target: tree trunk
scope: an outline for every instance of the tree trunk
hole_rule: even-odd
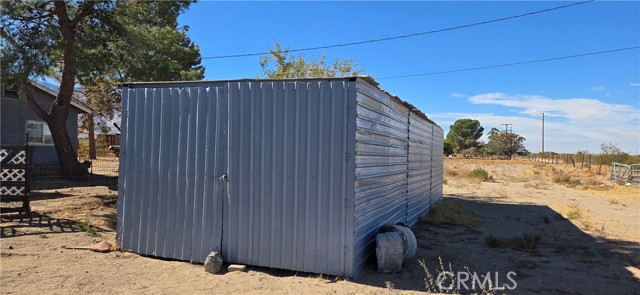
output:
[[[92,112],[88,112],[86,121],[87,120],[86,124],[88,132],[88,139],[89,149],[88,153],[89,155],[89,159],[93,160],[96,159],[96,142],[94,129],[95,125],[94,120],[94,116]],[[91,98],[87,98],[87,104],[91,106]]]
[[[52,107],[52,111],[50,113],[50,119],[48,123],[56,149],[61,169],[64,175],[73,180],[85,180],[87,173],[87,167],[78,161],[76,152],[73,148],[72,143],[66,128],[66,123],[68,115],[68,108],[60,107]]]
[[[94,128],[94,117],[92,114],[88,114],[87,117],[87,121],[88,139],[89,149],[88,153],[89,155],[89,159],[93,160],[97,158],[96,153],[96,142]]]
[[[24,84],[20,86],[20,91],[24,94],[27,101],[32,109],[42,120],[46,122],[51,132],[52,137],[57,153],[60,166],[64,175],[73,180],[85,180],[87,171],[87,166],[78,162],[77,156],[66,128],[66,123],[68,116],[68,106],[58,103],[58,97],[51,106],[49,113],[45,112],[35,101],[34,97],[29,84]]]

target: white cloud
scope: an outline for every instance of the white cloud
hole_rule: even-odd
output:
[[[513,108],[503,113],[440,113],[431,115],[448,133],[448,127],[460,118],[471,118],[479,120],[485,128],[485,134],[493,127],[502,129],[505,123],[513,124],[513,131],[527,138],[526,145],[530,151],[541,151],[541,140],[542,122],[540,112],[545,111],[545,150],[560,152],[575,152],[579,150],[588,150],[592,152],[598,152],[602,143],[611,141],[618,144],[622,150],[636,154],[640,153],[640,109],[633,105],[611,104],[589,98],[552,98],[535,95],[511,95],[497,92],[471,96],[468,100],[473,104],[493,105]],[[510,111],[515,109],[520,116]]]
[[[452,93],[451,95],[452,97],[461,98],[465,98],[469,96],[464,94],[458,93]]]
[[[601,85],[599,86],[593,86],[589,88],[592,90],[598,92],[602,91],[606,88],[605,87]]]
[[[631,83],[630,86],[636,87],[640,87],[640,83]]]
[[[619,104],[609,104],[596,99],[588,98],[566,98],[554,99],[542,96],[534,95],[511,95],[503,93],[489,93],[472,96],[468,100],[474,104],[498,105],[520,109],[520,113],[533,117],[540,117],[543,111],[546,116],[553,117],[565,118],[571,121],[580,120],[595,113],[602,112],[597,118],[618,122],[625,122],[634,117],[637,118],[640,111],[637,107]]]

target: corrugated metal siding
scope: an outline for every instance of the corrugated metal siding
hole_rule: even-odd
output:
[[[431,203],[434,204],[442,200],[443,194],[443,156],[444,158],[443,150],[444,134],[442,128],[434,124],[433,131],[432,167],[431,190]]]
[[[373,250],[376,234],[382,225],[399,223],[412,224],[442,195],[442,128],[412,112],[403,104],[377,88],[358,79],[256,80],[137,84],[124,89],[119,188],[118,225],[118,241],[123,249],[149,255],[200,262],[213,250],[221,251],[225,260],[230,262],[320,273],[356,276]],[[228,174],[228,182],[217,181],[222,174]]]
[[[405,105],[373,86],[362,82],[357,85],[355,156],[354,245],[354,267],[356,271],[360,270],[370,255],[374,253],[375,236],[383,225],[402,223],[412,227],[421,216],[429,210],[431,204],[442,198],[442,150],[443,146],[442,129],[432,122],[416,114]]]
[[[387,224],[406,223],[408,156],[408,109],[376,88],[366,83],[358,83],[357,91],[355,151],[356,165],[355,169],[354,232],[354,268],[359,270],[373,251],[376,235],[380,227]]]
[[[155,256],[201,262],[211,251],[220,249],[222,196],[226,195],[226,186],[215,179],[226,170],[226,106],[227,98],[223,87],[157,87],[124,89],[120,166],[118,212],[118,240],[122,249]]]
[[[355,85],[355,81],[343,80],[242,82],[230,83],[230,119],[229,198],[224,204],[223,256],[226,260],[246,264],[328,274],[351,273],[346,270],[345,260],[346,242],[346,204],[349,193],[346,186],[347,152],[347,104],[349,92]]]
[[[415,224],[419,218],[429,210],[431,202],[431,174],[432,170],[433,134],[433,124],[422,118],[414,114],[410,114],[409,137],[409,160],[408,173],[409,177],[408,182],[408,201],[407,208],[408,220],[407,224],[411,226]]]

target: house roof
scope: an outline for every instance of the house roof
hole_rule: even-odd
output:
[[[36,81],[31,80],[30,83],[31,85],[44,92],[51,95],[55,98],[56,97],[58,93],[52,89]],[[71,105],[79,110],[84,113],[88,113],[92,111],[91,110],[88,106],[85,105],[81,102],[75,99],[72,99],[71,104]]]

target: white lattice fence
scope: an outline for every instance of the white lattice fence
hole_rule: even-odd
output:
[[[29,158],[28,147],[24,146],[17,146],[13,147],[4,147],[0,148],[0,211],[4,212],[11,211],[29,211]]]

